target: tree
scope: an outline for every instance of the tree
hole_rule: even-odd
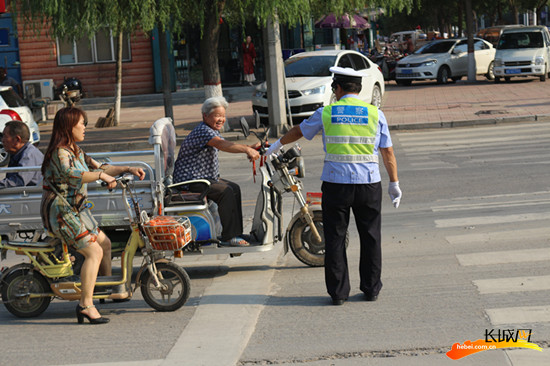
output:
[[[294,25],[299,23],[304,19],[312,19],[331,12],[339,14],[363,9],[366,5],[364,0],[244,0],[175,0],[178,4],[173,14],[174,22],[180,25],[187,23],[198,26],[201,33],[201,56],[203,68],[203,75],[206,97],[222,94],[221,87],[221,80],[218,63],[217,47],[220,33],[219,23],[222,18],[232,24],[243,24],[247,17],[255,19],[258,24],[265,27],[270,16],[276,14],[280,24]],[[401,10],[412,5],[413,0],[379,0],[372,2],[372,6],[382,6],[393,9]]]
[[[117,44],[116,71],[115,111],[114,124],[118,124],[120,114],[122,83],[122,36],[126,33],[132,34],[139,29],[145,32],[150,32],[158,23],[163,27],[169,23],[170,17],[170,10],[174,4],[172,0],[32,0],[11,0],[11,9],[23,20],[23,24],[26,30],[36,30],[47,24],[51,36],[67,40],[78,39],[84,36],[92,37],[99,30],[105,27],[109,27],[118,40]]]

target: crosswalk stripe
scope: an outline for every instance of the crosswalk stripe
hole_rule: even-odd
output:
[[[550,322],[550,305],[545,305],[541,306],[535,306],[513,307],[504,308],[486,309],[486,312],[490,319],[491,325],[516,324],[531,323]]]
[[[486,242],[490,241],[499,243],[504,242],[517,241],[519,237],[523,240],[540,239],[546,239],[550,238],[550,229],[546,228],[535,228],[531,229],[524,229],[509,231],[487,232],[477,234],[473,233],[467,234],[445,236],[445,238],[449,243],[454,245],[463,244],[469,244],[479,242]]]
[[[550,288],[550,276],[531,276],[529,277],[518,277],[506,278],[488,279],[474,280],[473,282],[477,287],[480,294],[506,293],[515,292],[549,290]]]
[[[543,261],[550,260],[550,248],[541,248],[539,249],[527,249],[508,251],[482,252],[477,253],[459,254],[457,256],[458,261],[462,266],[483,265],[510,263],[524,262]]]
[[[512,222],[512,223],[541,220],[550,220],[550,212],[546,213],[531,213],[507,215],[484,216],[457,218],[459,219],[447,219],[435,220],[436,227],[441,228],[483,225],[489,224],[508,223]]]

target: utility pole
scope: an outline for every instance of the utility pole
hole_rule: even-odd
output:
[[[264,30],[265,34],[267,55],[266,60],[266,67],[267,89],[269,118],[270,134],[271,137],[278,137],[287,129],[285,103],[284,69],[280,37],[279,24],[276,14],[268,18],[266,30]]]

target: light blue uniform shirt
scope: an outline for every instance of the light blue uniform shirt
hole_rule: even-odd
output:
[[[375,183],[381,181],[381,177],[378,163],[346,163],[325,161],[321,178],[322,181],[344,184],[356,184]],[[303,135],[306,139],[311,140],[321,130],[323,134],[323,146],[326,154],[325,132],[323,126],[322,117],[323,107],[316,110],[314,114],[300,124],[300,128]],[[374,155],[378,155],[378,149],[391,147],[392,143],[387,122],[384,113],[380,110],[378,110],[379,117],[377,130],[374,147]],[[341,98],[357,98],[356,94],[347,94]],[[381,157],[379,163],[383,163]]]

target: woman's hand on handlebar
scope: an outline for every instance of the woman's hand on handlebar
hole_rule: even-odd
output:
[[[100,179],[105,183],[102,183],[102,186],[104,186],[111,190],[112,189],[116,188],[117,182],[115,178],[109,175],[104,172],[103,171],[100,175]]]
[[[143,169],[142,168],[134,167],[129,167],[128,172],[138,177],[140,179],[138,180],[143,180],[145,177],[145,173]]]

